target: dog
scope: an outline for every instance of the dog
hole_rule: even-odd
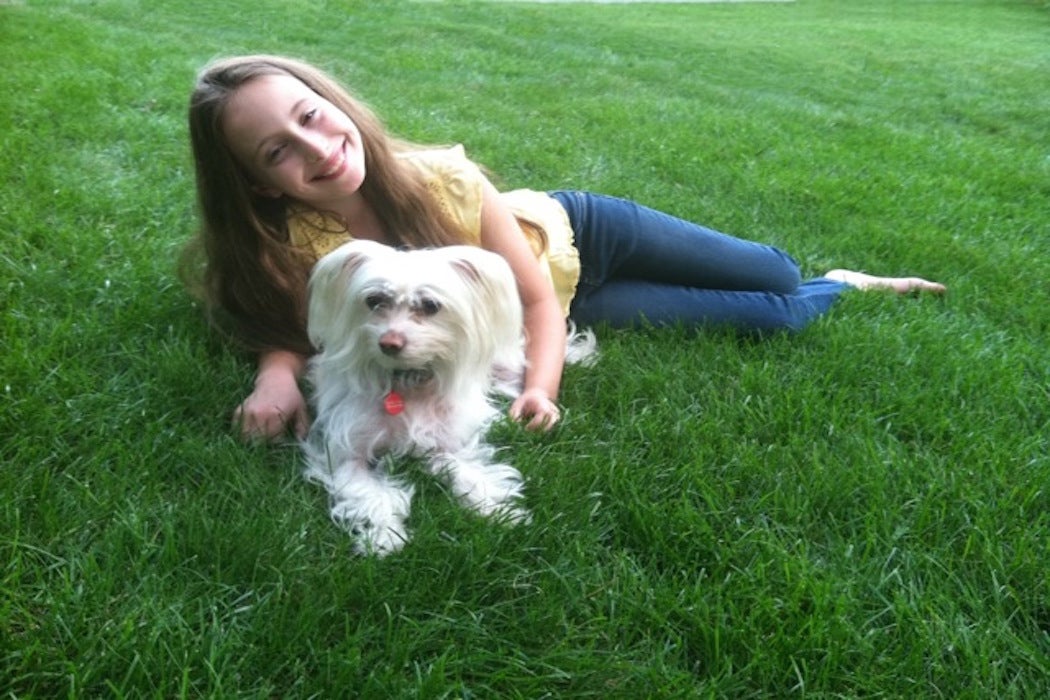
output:
[[[406,524],[414,488],[387,471],[389,460],[407,456],[422,457],[430,473],[444,480],[457,500],[484,516],[511,523],[527,522],[529,514],[522,504],[523,475],[511,465],[495,462],[495,449],[483,440],[487,428],[500,414],[493,400],[494,393],[515,397],[520,391],[525,368],[522,308],[512,270],[501,256],[470,245],[406,251],[363,240],[345,244],[320,259],[309,278],[308,335],[318,352],[310,362],[309,373],[316,419],[304,443],[307,478],[324,486],[331,497],[331,518],[352,533],[356,553],[382,556],[400,550],[410,537]],[[593,358],[594,339],[590,332],[573,335],[566,355],[574,362]]]

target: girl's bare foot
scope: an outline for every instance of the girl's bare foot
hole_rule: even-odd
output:
[[[880,289],[891,290],[899,294],[906,294],[912,292],[927,292],[935,294],[944,294],[947,290],[944,285],[916,277],[905,277],[899,278],[875,276],[860,272],[843,269],[835,269],[826,273],[823,277],[848,284],[861,290],[875,290]]]

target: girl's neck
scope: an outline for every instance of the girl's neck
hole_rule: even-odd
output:
[[[351,237],[357,239],[365,239],[383,243],[389,243],[388,238],[377,215],[369,202],[358,193],[355,197],[349,198],[345,204],[335,211],[343,217]]]

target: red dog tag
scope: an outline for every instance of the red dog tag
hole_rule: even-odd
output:
[[[394,391],[390,391],[384,398],[383,402],[384,410],[390,415],[397,415],[404,411],[404,401],[401,395]]]

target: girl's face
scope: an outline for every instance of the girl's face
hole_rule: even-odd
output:
[[[257,191],[268,196],[286,196],[319,209],[340,210],[339,204],[357,192],[365,178],[364,155],[360,131],[346,114],[294,77],[283,75],[267,75],[252,79],[238,88],[226,106],[221,127],[235,156],[251,175]]]

